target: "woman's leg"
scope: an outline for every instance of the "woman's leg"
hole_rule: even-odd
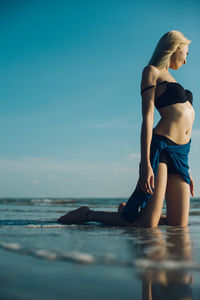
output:
[[[166,198],[167,214],[166,219],[167,225],[171,225],[180,226],[184,227],[188,225],[189,212],[190,202],[190,191],[189,184],[184,181],[180,175],[176,174],[169,174],[168,176],[168,180],[166,192]]]
[[[159,221],[158,225],[166,225],[166,216],[165,215],[161,215]],[[118,212],[122,212],[124,208],[126,205],[126,204],[127,203],[123,202],[119,204],[118,208]]]
[[[164,163],[159,163],[157,174],[155,180],[155,187],[153,193],[153,194],[150,199],[145,208],[142,209],[139,216],[135,219],[135,226],[148,227],[155,227],[159,224],[159,220],[160,224],[165,224],[165,220],[161,218],[162,209],[165,197],[167,182],[167,176],[168,178],[167,169],[167,165]],[[164,222],[161,222],[160,217],[161,219]]]
[[[155,182],[155,187],[153,193],[150,200],[147,204],[145,208],[143,208],[138,218],[137,218],[132,222],[128,222],[121,217],[121,212],[114,212],[96,211],[90,210],[87,206],[83,206],[75,210],[71,211],[58,219],[58,222],[65,224],[75,224],[84,222],[89,221],[95,221],[100,222],[104,224],[110,225],[125,226],[150,227],[155,227],[158,225],[160,218],[165,195],[167,180],[167,165],[164,163],[159,163],[158,170]]]
[[[134,226],[134,222],[128,222],[121,217],[121,212],[114,212],[96,211],[90,211],[88,214],[88,221],[94,221],[101,222],[108,225],[126,226]]]
[[[89,221],[94,221],[104,223],[102,224],[121,226],[132,226],[135,224],[128,222],[122,218],[121,217],[121,213],[119,212],[114,212],[96,211],[90,210],[87,206],[83,206],[79,208],[69,212],[66,214],[62,216],[57,220],[59,223],[66,224],[77,224]]]

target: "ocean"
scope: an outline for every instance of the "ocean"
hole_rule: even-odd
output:
[[[89,299],[97,300],[101,299],[129,299],[133,300],[142,299],[200,299],[200,198],[191,198],[189,224],[187,228],[161,225],[154,229],[113,226],[109,226],[96,222],[89,222],[79,225],[61,225],[56,222],[57,218],[69,211],[86,204],[92,209],[110,211],[116,211],[119,204],[127,201],[127,199],[115,198],[7,198],[0,198],[0,205],[1,214],[0,219],[0,299],[17,299],[21,300],[38,299],[66,299],[70,300]],[[165,204],[162,213],[166,212]]]

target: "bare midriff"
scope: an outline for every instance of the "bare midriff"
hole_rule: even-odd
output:
[[[161,118],[157,125],[156,125],[153,132],[167,137],[173,141],[178,144],[185,144],[189,142],[191,137],[192,128],[195,117],[195,113],[193,107],[188,100],[184,103],[176,103],[162,108],[161,107],[159,111]]]

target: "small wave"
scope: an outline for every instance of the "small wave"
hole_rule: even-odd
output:
[[[52,202],[52,199],[44,198],[46,199],[30,199],[30,202]]]
[[[94,257],[92,254],[88,253],[80,252],[75,250],[73,251],[65,252],[61,253],[57,251],[53,250],[41,249],[36,249],[34,250],[23,248],[20,244],[16,243],[7,243],[1,242],[0,244],[0,248],[8,251],[20,253],[20,254],[33,256],[37,258],[53,261],[59,261],[57,260],[72,262],[80,264],[94,264],[109,265],[124,266],[128,266],[133,265],[128,262],[124,261],[120,261],[116,259],[114,254],[109,254],[103,258]]]
[[[6,250],[13,252],[17,252],[22,254],[29,255],[39,258],[47,260],[61,260],[65,261],[65,260],[77,263],[91,264],[92,263],[98,263],[98,259],[95,258],[95,257],[88,253],[84,253],[76,251],[73,251],[64,253],[60,253],[56,251],[43,249],[33,250],[26,249],[21,247],[21,245],[17,243],[9,243],[1,242],[0,244],[0,248]]]
[[[11,220],[0,220],[0,225],[1,227],[12,226],[22,226],[26,227],[30,225],[31,226],[47,226],[45,225],[53,226],[58,224],[59,225],[56,220],[57,219],[51,220],[27,220],[19,219],[21,220],[15,219]]]
[[[49,260],[56,260],[58,259],[58,255],[55,253],[54,253],[51,251],[40,249],[42,250],[37,250],[34,252],[32,254],[37,257],[42,258]]]
[[[41,206],[39,205],[54,206],[67,206],[69,205],[75,207],[73,206],[90,205],[88,206],[107,207],[116,208],[119,204],[120,202],[124,202],[128,199],[120,198],[52,198],[46,197],[42,198],[34,198],[30,197],[32,198],[0,198],[0,204],[6,204],[23,205],[27,205],[31,206],[32,205],[36,205]]]
[[[72,251],[74,252],[64,254],[63,257],[69,259],[71,259],[77,262],[84,263],[95,263],[95,259],[91,254],[78,252],[76,251]]]
[[[50,224],[42,225],[43,224],[38,225],[32,224],[30,224],[24,227],[33,228],[62,228],[67,227],[70,225],[55,224],[54,225]]]
[[[162,269],[167,270],[200,270],[200,262],[188,261],[178,261],[172,260],[160,261],[156,261],[148,259],[138,259],[134,261],[134,265],[139,269],[145,270],[150,268],[151,269],[158,270]]]
[[[41,249],[34,252],[33,255],[37,257],[49,260],[67,260],[72,262],[89,264],[97,262],[97,258],[96,260],[91,254],[74,251],[67,253],[60,254],[52,251]]]
[[[16,243],[8,243],[2,242],[0,245],[3,249],[12,250],[10,251],[14,250],[12,251],[17,251],[21,249],[21,248],[20,244]]]
[[[76,250],[62,253],[58,251],[54,250],[44,249],[33,249],[35,250],[23,248],[20,244],[16,243],[10,243],[0,242],[0,248],[12,252],[16,252],[20,254],[32,256],[37,258],[52,261],[65,261],[72,262],[80,264],[95,264],[115,266],[136,268],[139,271],[145,271],[149,269],[156,270],[176,271],[179,270],[200,270],[200,262],[188,261],[178,261],[172,260],[158,261],[147,259],[137,259],[133,261],[122,260],[116,257],[113,253],[108,254],[101,258],[95,256],[89,253],[80,252]]]

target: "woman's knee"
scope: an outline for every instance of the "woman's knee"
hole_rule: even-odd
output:
[[[159,223],[159,219],[156,218],[158,217],[149,216],[148,218],[144,219],[143,219],[139,217],[134,220],[134,226],[138,227],[153,228],[157,227]]]
[[[166,219],[166,225],[173,226],[183,227],[187,227],[188,225],[188,219],[186,220],[171,220],[167,218]]]

